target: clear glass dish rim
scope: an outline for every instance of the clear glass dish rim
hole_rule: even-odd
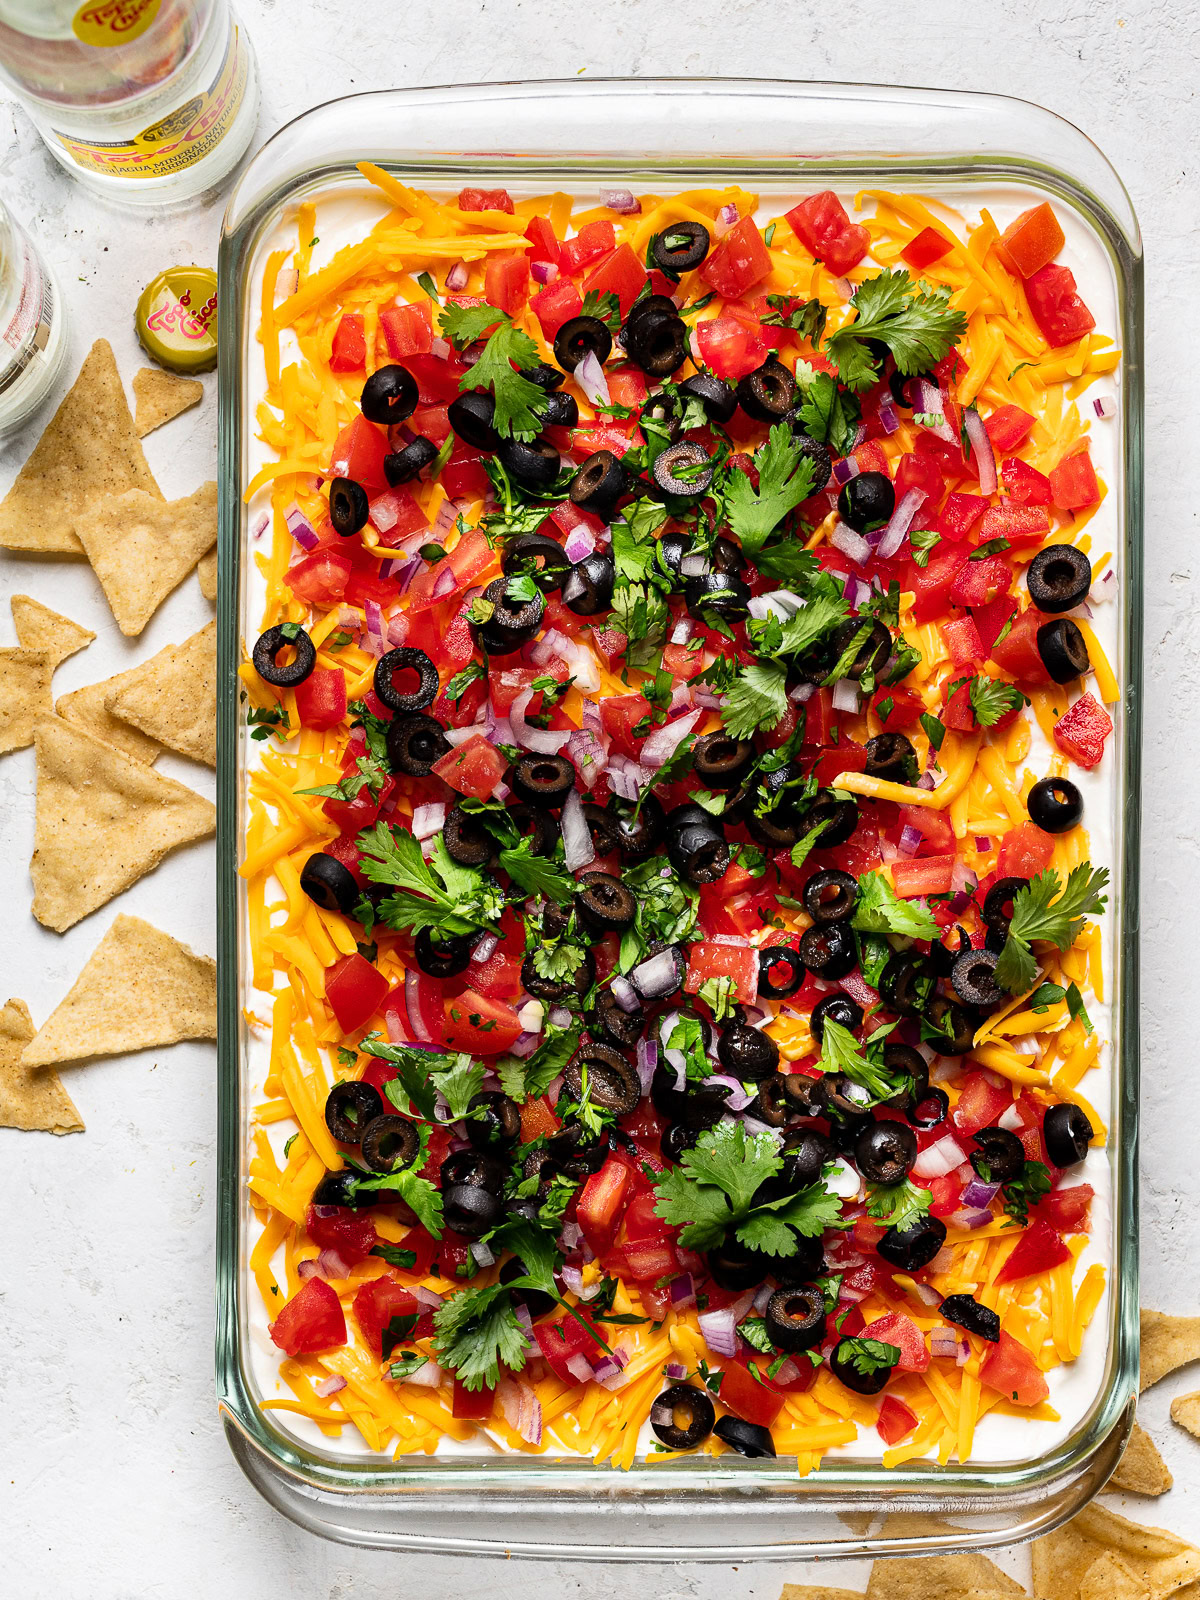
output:
[[[1029,1502],[1083,1473],[1129,1414],[1137,1373],[1137,929],[1141,681],[1142,333],[1141,252],[1136,220],[1119,178],[1085,135],[1043,109],[995,96],[866,86],[713,79],[609,79],[388,90],[345,98],[311,110],[277,133],[242,176],[229,202],[220,250],[220,545],[218,734],[219,1172],[216,1351],[217,1397],[227,1426],[308,1494],[485,1494],[500,1490],[559,1493],[574,1511],[577,1494],[615,1487],[653,1507],[683,1495],[754,1487],[788,1494],[776,1507],[781,1517],[810,1503],[920,1500],[923,1509],[950,1499],[961,1512],[993,1513],[1012,1501]],[[247,331],[244,275],[260,230],[303,191],[358,177],[348,156],[297,169],[333,133],[362,158],[436,182],[506,170],[569,178],[598,170],[644,182],[649,173],[694,179],[707,172],[772,182],[797,173],[797,157],[786,150],[791,123],[763,137],[759,153],[574,151],[431,150],[379,139],[382,121],[473,102],[518,101],[544,118],[552,106],[589,100],[595,112],[616,97],[698,97],[713,121],[775,96],[827,118],[832,106],[979,119],[957,148],[920,149],[915,122],[904,149],[840,148],[804,155],[802,173],[829,179],[920,183],[1010,181],[1056,194],[1081,212],[1105,245],[1116,276],[1123,346],[1125,582],[1123,610],[1123,762],[1119,778],[1124,822],[1119,880],[1120,936],[1114,943],[1120,1001],[1113,1042],[1119,1058],[1113,1103],[1114,1259],[1109,1361],[1104,1391],[1084,1425],[1048,1455],[1023,1466],[944,1467],[917,1461],[899,1469],[834,1463],[801,1480],[784,1463],[686,1462],[623,1474],[587,1462],[543,1463],[540,1458],[500,1458],[494,1463],[420,1457],[380,1466],[323,1459],[268,1426],[245,1381],[240,1338],[245,1129],[241,1109],[239,741],[237,686],[243,470],[242,350]],[[1023,137],[1007,149],[982,138],[1019,110]],[[1042,139],[1059,154],[1019,147]],[[1061,165],[1070,152],[1079,171]]]

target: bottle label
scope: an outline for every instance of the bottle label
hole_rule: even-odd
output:
[[[113,142],[94,141],[56,131],[55,136],[80,168],[107,176],[137,179],[169,177],[208,156],[230,129],[244,99],[248,76],[248,55],[241,47],[238,29],[234,27],[224,61],[211,87],[140,133],[132,140]]]
[[[162,0],[103,0],[103,3],[83,4],[76,12],[72,20],[72,32],[84,44],[100,48],[110,48],[123,45],[137,39],[149,29],[160,11]]]
[[[46,348],[49,341],[54,313],[52,284],[42,270],[35,252],[26,246],[23,253],[21,289],[17,306],[7,325],[0,332],[0,394],[9,389],[31,364]]]

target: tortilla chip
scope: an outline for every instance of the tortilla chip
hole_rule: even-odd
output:
[[[24,1051],[23,1065],[34,1066],[71,1062],[97,1056],[115,1055],[189,1039],[216,1039],[216,964],[140,918],[118,914],[69,992]]]
[[[832,1587],[785,1584],[781,1590],[780,1600],[864,1600],[861,1592]]]
[[[35,1034],[27,1004],[22,1000],[10,998],[0,1013],[0,1125],[27,1131],[48,1131],[59,1135],[84,1131],[84,1124],[56,1072],[51,1068],[33,1068],[22,1064],[20,1056]]]
[[[1200,1390],[1175,1398],[1171,1404],[1170,1413],[1172,1420],[1200,1439]]]
[[[135,373],[133,380],[136,416],[136,432],[140,438],[202,401],[203,385],[197,380],[185,378],[156,368],[144,368]]]
[[[1115,1552],[1107,1551],[1088,1568],[1081,1581],[1080,1600],[1144,1600],[1149,1594],[1149,1585],[1130,1564]]]
[[[1132,1523],[1093,1501],[1070,1522],[1032,1543],[1034,1594],[1037,1600],[1081,1600],[1083,1583],[1094,1564],[1108,1552],[1119,1555],[1146,1586],[1150,1600],[1159,1600],[1200,1578],[1200,1551],[1167,1530]]]
[[[162,745],[113,715],[107,709],[107,700],[119,692],[140,669],[134,668],[60,697],[55,704],[56,715],[82,727],[146,766],[152,764],[161,752]]]
[[[33,744],[35,720],[51,711],[51,681],[54,665],[52,657],[46,651],[17,648],[0,648],[0,754]]]
[[[1105,1487],[1107,1491],[1121,1490],[1137,1494],[1152,1496],[1161,1495],[1172,1487],[1172,1476],[1154,1442],[1142,1427],[1135,1422],[1125,1453]]]
[[[135,488],[100,501],[80,531],[86,552],[122,632],[128,636],[138,636],[163,600],[178,586],[217,539],[217,486],[210,481],[190,496],[168,503]]]
[[[0,546],[20,550],[84,554],[81,527],[89,519],[91,504],[103,496],[119,495],[134,488],[161,503],[161,495],[139,443],[109,341],[101,339],[95,342],[74,383],[0,506]]]
[[[946,1594],[953,1594],[956,1600],[982,1600],[986,1597],[1025,1595],[1022,1586],[986,1557],[975,1553],[964,1552],[939,1556],[912,1558],[881,1558],[874,1561],[866,1592],[866,1600],[942,1600]],[[890,1519],[898,1532],[902,1524]]]
[[[170,850],[214,833],[215,807],[191,789],[145,767],[83,729],[51,715],[36,724],[37,780],[35,847],[30,870],[34,885],[33,914],[45,926],[63,932],[157,866]]]
[[[64,660],[85,647],[95,639],[95,633],[79,625],[27,595],[12,595],[10,602],[18,642],[24,649],[45,651],[52,657],[54,669]]]
[[[180,646],[168,646],[138,667],[125,674],[123,686],[110,695],[105,704],[109,712],[167,746],[215,768],[216,762],[216,623],[210,623]]]
[[[1200,1359],[1200,1317],[1172,1316],[1142,1308],[1140,1321],[1141,1361],[1140,1391],[1144,1391],[1177,1368]]]
[[[217,551],[215,548],[199,560],[197,568],[197,574],[202,592],[206,599],[215,603],[217,596]]]

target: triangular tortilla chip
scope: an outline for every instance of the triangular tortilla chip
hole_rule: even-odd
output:
[[[111,347],[105,339],[95,342],[76,379],[0,506],[0,546],[21,550],[83,554],[80,524],[87,519],[93,501],[135,488],[161,501],[161,495],[139,443]]]
[[[203,397],[203,386],[198,380],[181,377],[157,368],[144,368],[135,373],[133,380],[137,434],[141,438],[201,401]]]
[[[20,1056],[35,1034],[27,1004],[20,999],[10,999],[0,1012],[0,1126],[30,1131],[48,1131],[59,1135],[84,1131],[84,1124],[56,1072],[51,1068],[36,1068],[23,1065]]]
[[[780,1600],[864,1600],[861,1592],[832,1587],[785,1584],[781,1590]]]
[[[100,1056],[123,1054],[184,1039],[216,1039],[216,964],[138,917],[118,915],[66,996],[26,1048],[22,1059],[25,1066],[59,1064]]]
[[[24,649],[45,651],[51,656],[55,669],[64,660],[94,641],[96,634],[53,610],[31,596],[20,594],[11,596],[10,603],[18,642]]]
[[[217,596],[217,552],[215,548],[199,560],[197,568],[197,574],[202,592],[206,599],[215,603]]]
[[[1142,1308],[1140,1320],[1141,1362],[1140,1390],[1144,1391],[1177,1368],[1200,1359],[1200,1317],[1172,1316]]]
[[[124,683],[105,702],[109,712],[171,748],[215,768],[216,762],[216,623],[210,623],[180,646],[168,646],[143,664],[122,675]]]
[[[877,1559],[872,1568],[866,1592],[866,1600],[943,1600],[944,1595],[953,1594],[956,1600],[982,1600],[986,1597],[1024,1594],[1023,1587],[986,1557],[975,1553],[965,1552],[939,1556],[915,1558]],[[894,1522],[898,1530],[904,1523]]]
[[[1107,1551],[1088,1568],[1080,1583],[1080,1600],[1145,1600],[1149,1593],[1149,1584],[1124,1558],[1112,1551]]]
[[[54,665],[52,657],[45,651],[18,648],[0,648],[0,753],[26,747],[33,742],[35,721],[51,711],[51,681]]]
[[[138,490],[130,490],[99,502],[80,529],[86,552],[123,634],[138,636],[163,600],[173,591],[217,540],[217,485],[210,481],[190,496],[169,503]]]
[[[1171,1402],[1170,1413],[1172,1420],[1200,1439],[1200,1390],[1177,1397]]]
[[[54,705],[58,716],[87,730],[147,766],[153,763],[163,747],[155,740],[115,717],[108,711],[106,703],[139,669],[133,668],[60,697]]]
[[[1132,1523],[1094,1502],[1065,1525],[1032,1543],[1034,1600],[1080,1600],[1083,1582],[1095,1562],[1108,1552],[1118,1554],[1147,1586],[1151,1600],[1159,1600],[1200,1578],[1200,1551],[1167,1530]]]
[[[63,932],[157,866],[170,850],[214,833],[215,807],[191,789],[149,769],[79,727],[56,717],[43,717],[36,724],[37,778],[35,847],[30,870],[34,885],[33,914],[45,926]]]
[[[1106,1486],[1107,1491],[1119,1490],[1150,1496],[1161,1495],[1171,1488],[1173,1481],[1170,1471],[1149,1434],[1135,1421],[1125,1453]]]

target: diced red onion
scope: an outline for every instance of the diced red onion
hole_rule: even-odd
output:
[[[484,1269],[494,1265],[496,1258],[489,1246],[481,1240],[471,1241],[469,1248],[471,1256],[479,1268]]]
[[[998,484],[994,451],[982,417],[973,406],[967,406],[963,413],[963,426],[972,451],[978,475],[981,495],[990,496],[996,492]]]
[[[1115,570],[1110,567],[1104,574],[1093,583],[1089,597],[1093,604],[1101,604],[1116,598],[1117,590],[1117,580]]]
[[[350,1272],[350,1266],[334,1248],[326,1248],[321,1251],[317,1259],[321,1275],[327,1279],[343,1279],[348,1277]]]
[[[965,1367],[970,1358],[970,1345],[965,1335],[959,1332],[957,1342],[956,1365],[960,1368]]]
[[[693,703],[693,692],[689,683],[681,682],[674,687],[671,701],[668,708],[668,718],[675,718],[689,709]]]
[[[918,1153],[911,1170],[916,1177],[932,1179],[946,1175],[962,1164],[965,1158],[964,1151],[952,1134],[946,1134]]]
[[[916,787],[928,791],[936,790],[937,784],[937,779],[932,770],[927,770],[918,780]],[[932,759],[936,760],[936,755],[931,749],[930,754]]]
[[[486,736],[486,723],[482,722],[461,728],[448,728],[444,730],[444,735],[451,746],[456,747],[479,735]]]
[[[431,592],[431,599],[438,600],[446,597],[455,589],[457,581],[453,570],[447,562],[443,570],[438,573]]]
[[[656,999],[673,991],[682,978],[682,958],[677,948],[672,946],[638,963],[629,975],[630,980],[644,999]]]
[[[567,1369],[579,1383],[586,1383],[592,1381],[595,1377],[595,1373],[590,1363],[582,1353],[576,1353],[567,1360],[566,1365]],[[564,1282],[567,1282],[567,1274],[564,1270]]]
[[[706,1081],[711,1084],[720,1084],[728,1087],[730,1092],[725,1101],[725,1108],[734,1113],[744,1109],[750,1104],[752,1096],[747,1093],[742,1083],[730,1075],[714,1073]]]
[[[795,703],[806,703],[816,692],[816,684],[801,682],[793,687],[788,693],[788,698]]]
[[[848,301],[852,298],[855,291],[854,286],[845,276],[834,278],[833,283],[834,290],[843,301]]]
[[[678,1311],[686,1309],[696,1303],[694,1280],[690,1272],[686,1272],[671,1280],[669,1287],[671,1304],[672,1309]]]
[[[299,271],[297,267],[293,266],[288,268],[282,268],[276,278],[275,291],[277,305],[290,296],[297,292],[299,283]]]
[[[604,371],[594,351],[589,350],[575,367],[574,376],[577,384],[591,404],[607,406],[611,403],[609,389]]]
[[[508,717],[514,742],[523,748],[544,755],[558,754],[569,739],[571,730],[548,730],[532,727],[525,721],[525,712],[535,693],[532,689],[526,689],[513,700]]]
[[[733,1306],[701,1313],[698,1319],[699,1329],[710,1351],[715,1355],[733,1357],[737,1352],[737,1337],[734,1310]]]
[[[999,1191],[1000,1185],[985,1182],[975,1177],[965,1188],[961,1197],[962,1206],[969,1210],[981,1209],[989,1206]]]
[[[939,1305],[943,1297],[932,1285],[914,1279],[913,1286],[916,1293],[923,1303],[930,1306],[935,1306]]]
[[[614,997],[621,1010],[628,1014],[632,1014],[641,1009],[641,1003],[636,991],[628,979],[618,974],[613,976],[610,986]]]
[[[306,1281],[311,1278],[322,1276],[318,1258],[310,1258],[299,1261],[296,1267],[297,1277],[302,1281]]]
[[[680,1363],[670,1363],[663,1367],[663,1376],[675,1383],[687,1379],[688,1369]]]
[[[406,615],[402,614],[388,620],[386,631],[386,641],[391,648],[400,648],[405,642],[409,629],[409,621]]]
[[[470,961],[479,964],[485,963],[493,954],[499,942],[498,934],[490,933],[484,933],[477,942],[471,954]]]
[[[627,188],[600,188],[601,204],[621,214],[632,215],[641,213],[641,201]]]
[[[596,549],[596,534],[586,523],[581,522],[572,529],[564,542],[564,553],[572,563],[578,563]]]
[[[413,834],[419,841],[440,832],[444,824],[446,815],[446,805],[441,802],[429,802],[418,805],[413,812],[411,830]]]
[[[694,703],[708,710],[720,708],[721,701],[719,696],[706,687],[700,687],[693,690]]]
[[[988,852],[991,848],[991,841],[989,836],[975,836],[974,841],[976,852]]]
[[[442,1383],[444,1377],[443,1370],[433,1358],[428,1357],[423,1360],[422,1364],[400,1381],[407,1385],[435,1389]]]
[[[957,1354],[957,1334],[955,1329],[945,1324],[933,1328],[930,1332],[930,1352],[933,1357],[954,1359]]]
[[[888,435],[895,433],[899,428],[900,420],[890,397],[886,392],[880,400],[877,409],[877,413],[881,426]]]
[[[496,1387],[496,1394],[505,1420],[509,1427],[528,1443],[538,1445],[542,1440],[542,1408],[532,1389],[522,1382],[502,1377]]]
[[[467,264],[461,260],[454,263],[447,272],[445,280],[445,289],[449,292],[460,292],[466,288],[469,280],[469,270]]]
[[[907,534],[918,510],[927,497],[925,490],[915,487],[906,491],[897,505],[876,546],[876,555],[881,559],[887,559],[895,555]]]
[[[250,532],[250,537],[252,541],[258,541],[267,530],[270,525],[270,515],[264,512],[256,521]]]
[[[436,337],[431,340],[431,346],[430,353],[439,358],[444,360],[449,357],[451,348],[449,344],[446,340],[439,337]]]
[[[689,616],[683,616],[673,625],[670,635],[670,642],[675,645],[684,645],[691,639],[695,624]]]
[[[702,576],[710,570],[710,561],[708,555],[701,553],[691,553],[682,557],[680,563],[680,573],[684,578]]]
[[[548,1013],[548,1019],[555,1027],[565,1027],[570,1025],[572,1020],[570,1012],[564,1007],[555,1005],[551,1007]]]
[[[649,1093],[652,1079],[658,1063],[658,1046],[655,1041],[644,1036],[638,1042],[636,1049],[636,1061],[639,1079],[643,1095]]]
[[[754,1312],[761,1315],[770,1299],[773,1291],[769,1284],[764,1283],[755,1293],[752,1305]]]
[[[413,1285],[410,1291],[419,1304],[429,1309],[436,1309],[444,1303],[444,1297],[436,1292],[419,1285]]]
[[[953,445],[960,444],[945,418],[944,401],[939,386],[925,378],[915,378],[909,380],[914,398],[913,411],[926,416],[939,416],[941,421],[932,425],[922,424],[931,434]]]
[[[1110,396],[1102,396],[1093,399],[1093,409],[1096,416],[1103,420],[1111,420],[1117,414],[1117,407],[1115,399]]]
[[[530,270],[533,280],[542,285],[549,284],[558,278],[560,270],[557,264],[549,262],[535,260],[531,262]]]
[[[991,1223],[995,1219],[990,1209],[962,1208],[955,1212],[951,1217],[947,1218],[947,1225],[956,1229],[971,1231]]]
[[[315,1393],[322,1398],[328,1398],[338,1393],[347,1386],[347,1380],[339,1374],[333,1374],[313,1386]]]
[[[720,237],[737,223],[739,219],[738,206],[731,202],[719,209],[714,220],[714,232]]]
[[[540,1034],[535,1032],[523,1031],[509,1048],[509,1052],[521,1059],[527,1059],[538,1046],[540,1039]]]
[[[674,721],[666,723],[653,731],[645,740],[640,755],[640,761],[643,766],[656,771],[672,756],[703,714],[703,707],[699,707]]]
[[[628,1362],[628,1356],[624,1349],[618,1346],[613,1350],[611,1355],[604,1355],[595,1363],[594,1370],[595,1381],[608,1390],[616,1390],[622,1388],[628,1381],[624,1369]]]
[[[842,486],[860,473],[860,469],[856,460],[852,454],[840,460],[834,462],[832,469],[832,476],[835,483]]]
[[[294,540],[306,551],[311,551],[316,548],[319,542],[318,536],[308,520],[298,507],[292,506],[286,514],[285,522]]]
[[[575,767],[580,780],[586,789],[591,790],[607,767],[608,759],[607,751],[594,732],[586,728],[575,730],[570,734],[565,747],[565,754]]]
[[[410,1028],[417,1040],[427,1043],[432,1043],[432,1036],[425,1025],[420,1013],[419,998],[420,975],[416,967],[405,970],[405,999]]]
[[[582,803],[578,790],[572,789],[566,798],[561,815],[561,828],[564,847],[565,866],[569,872],[574,872],[590,864],[596,857],[595,845],[582,808]]]
[[[961,857],[956,856],[952,867],[951,880],[951,889],[956,893],[963,892],[972,893],[978,887],[978,879],[976,874]]]
[[[831,544],[859,566],[863,565],[871,556],[871,546],[866,538],[840,521],[835,527],[830,537]]]
[[[845,677],[833,685],[831,700],[833,710],[844,713],[857,713],[859,705],[859,686],[855,680]]]

